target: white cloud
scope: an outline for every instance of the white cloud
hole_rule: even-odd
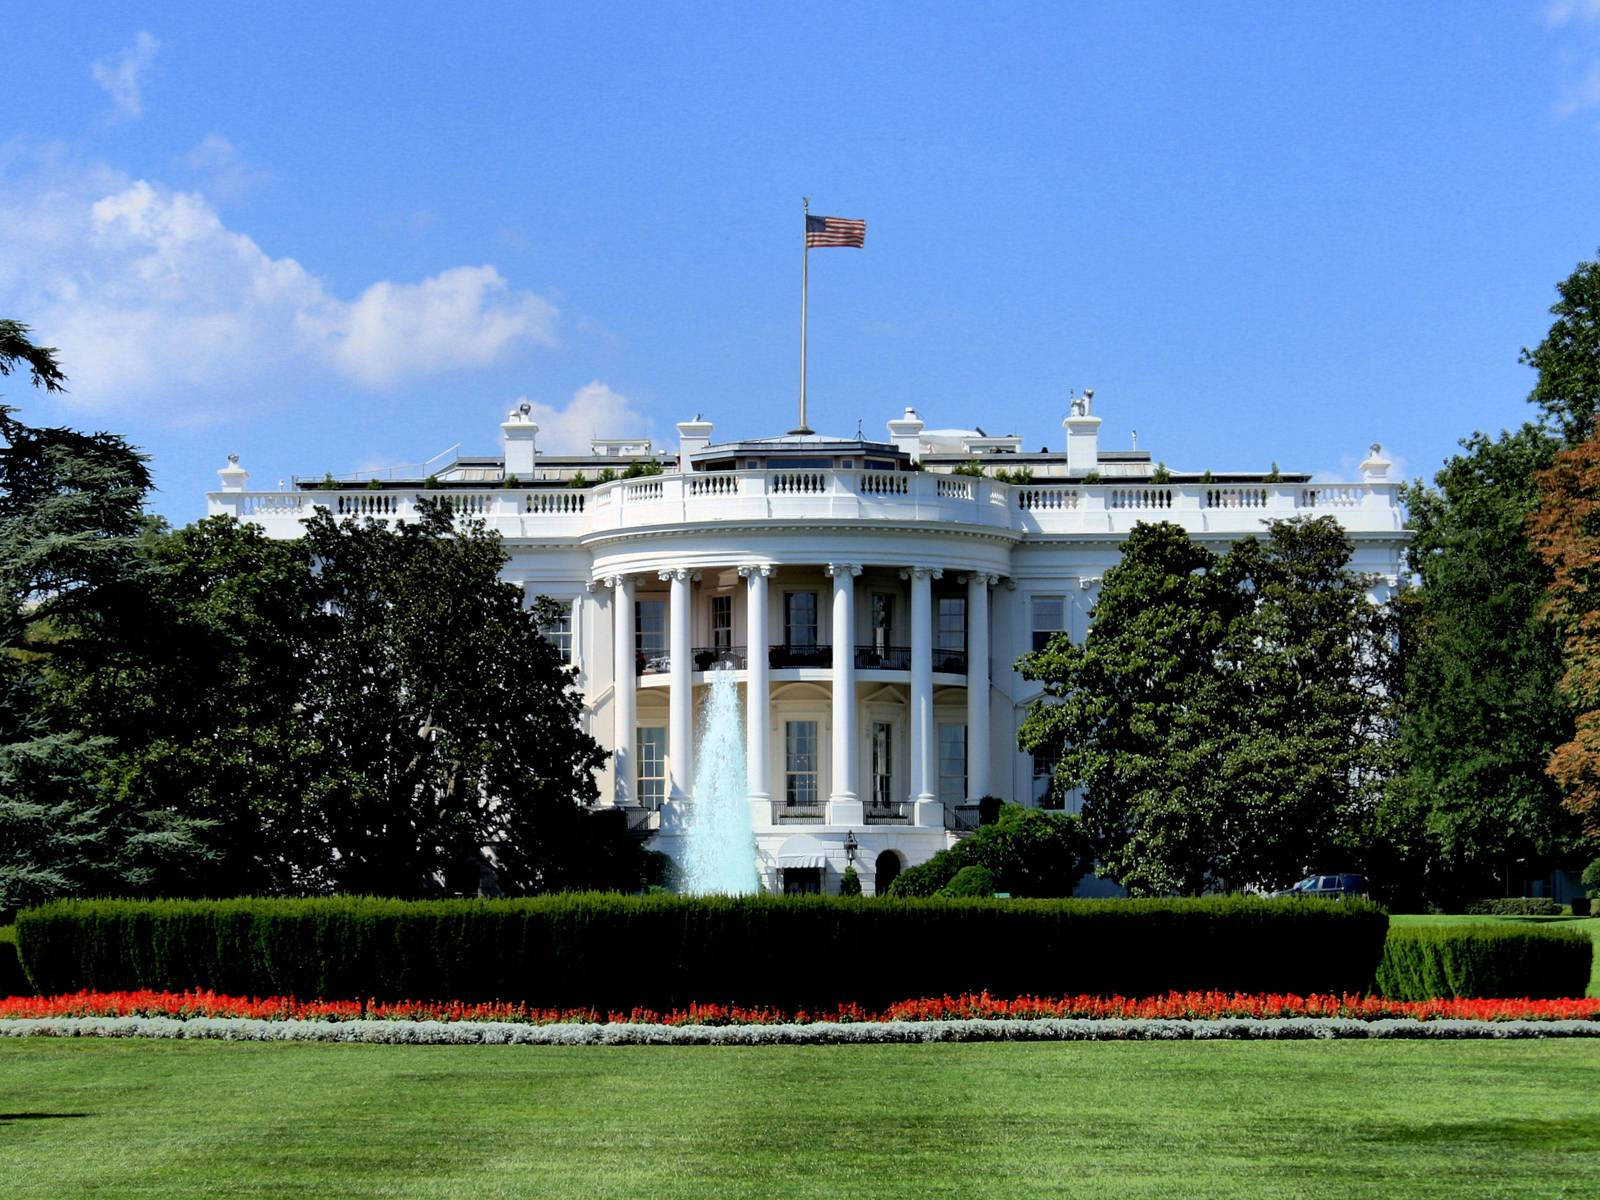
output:
[[[1543,9],[1543,19],[1549,28],[1567,31],[1561,35],[1568,42],[1560,49],[1559,57],[1566,80],[1554,105],[1554,113],[1558,119],[1566,119],[1580,112],[1600,106],[1600,0],[1554,0]]]
[[[139,117],[142,113],[141,77],[153,63],[161,43],[148,32],[140,31],[136,35],[133,42],[114,59],[104,59],[94,62],[91,67],[91,77],[111,98],[120,116],[130,119]]]
[[[213,131],[182,156],[180,162],[203,180],[208,195],[226,200],[237,199],[271,178],[270,173],[253,166],[246,161],[231,141],[219,133]]]
[[[1544,8],[1543,16],[1548,25],[1558,28],[1573,22],[1591,22],[1600,21],[1600,0],[1554,0]]]
[[[1322,469],[1312,472],[1311,482],[1321,484],[1360,482],[1362,475],[1360,463],[1365,457],[1352,454],[1341,455],[1337,469]],[[1404,483],[1410,481],[1408,459],[1384,445],[1381,452],[1391,463],[1387,473],[1389,481]]]
[[[39,336],[58,348],[70,378],[69,400],[92,407],[159,396],[166,405],[196,407],[207,388],[255,380],[269,367],[298,374],[320,367],[369,388],[386,387],[406,378],[456,369],[487,366],[523,345],[553,345],[557,314],[553,304],[535,293],[513,289],[492,266],[458,266],[418,282],[378,281],[352,299],[341,298],[293,258],[273,258],[245,233],[229,229],[202,195],[97,173],[59,173],[29,189],[0,178],[0,310],[25,313]]]
[[[635,409],[626,397],[597,380],[578,389],[563,410],[521,396],[511,408],[526,402],[531,406],[531,415],[540,428],[537,443],[541,452],[560,453],[588,452],[592,437],[646,437],[652,434],[651,420]]]

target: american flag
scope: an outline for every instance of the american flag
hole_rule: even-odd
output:
[[[866,221],[826,216],[816,216],[806,215],[806,247],[849,247],[864,248]]]

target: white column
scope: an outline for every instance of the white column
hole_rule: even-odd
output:
[[[693,784],[693,699],[691,641],[691,571],[686,568],[658,572],[659,579],[670,582],[669,618],[669,725],[668,729],[669,791],[671,800],[681,802],[689,797]]]
[[[864,809],[857,790],[857,701],[855,681],[855,652],[854,579],[862,573],[861,565],[832,563],[825,569],[833,581],[832,631],[832,780],[827,819],[830,825],[864,824]]]
[[[635,786],[636,698],[635,641],[635,590],[631,576],[611,576],[604,581],[612,590],[613,624],[613,751],[614,803],[621,807],[639,804]]]
[[[910,569],[912,622],[911,651],[911,781],[915,812],[915,823],[920,826],[941,826],[944,817],[935,791],[937,778],[931,659],[933,646],[931,579],[942,576],[941,570],[917,567]]]
[[[967,750],[968,801],[972,803],[989,794],[990,716],[989,588],[998,577],[985,574],[967,575]]]
[[[771,722],[769,668],[768,580],[775,570],[771,565],[740,566],[738,573],[747,580],[747,628],[746,643],[747,789],[753,824],[758,828],[771,825],[773,821],[769,783],[770,760],[769,731]]]

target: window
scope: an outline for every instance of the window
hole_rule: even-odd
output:
[[[637,781],[639,804],[648,809],[659,809],[666,797],[667,783],[666,759],[667,729],[663,726],[644,726],[637,729],[636,742]]]
[[[966,792],[966,727],[964,723],[941,723],[937,728],[939,786],[938,795],[940,800],[947,804],[958,804],[965,800]]]
[[[571,663],[572,657],[573,601],[550,601],[554,606],[551,619],[541,622],[539,629],[540,634],[555,646],[563,662]],[[549,600],[548,596],[539,599]]]
[[[886,722],[874,722],[872,726],[871,759],[872,783],[871,804],[879,808],[889,808],[893,803],[892,740],[892,726]]]
[[[787,808],[813,808],[819,804],[818,769],[817,721],[787,721],[785,725],[785,796]]]
[[[871,645],[874,652],[880,655],[887,653],[892,643],[894,604],[894,594],[877,592],[871,595]]]
[[[712,648],[720,651],[732,649],[732,597],[727,595],[711,596],[710,605]]]
[[[817,592],[791,592],[784,595],[784,637],[786,645],[799,649],[816,649],[818,636],[817,617]]]
[[[667,601],[658,599],[644,599],[636,601],[636,649],[646,660],[662,658],[667,654],[668,647],[667,634]]]
[[[1042,808],[1055,808],[1061,806],[1053,800],[1052,776],[1053,768],[1052,761],[1048,755],[1032,754],[1032,797],[1037,805]]]
[[[784,868],[782,872],[784,895],[812,895],[821,893],[822,877],[822,868]]]
[[[1032,651],[1043,650],[1055,634],[1067,630],[1065,597],[1061,595],[1034,595],[1031,606]]]
[[[966,620],[966,602],[964,597],[939,597],[937,603],[936,647],[941,650],[962,652],[965,648]]]

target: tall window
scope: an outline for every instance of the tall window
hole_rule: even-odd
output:
[[[937,601],[936,645],[939,650],[962,652],[965,648],[966,624],[966,602],[964,597],[940,597]]]
[[[785,788],[786,806],[793,808],[813,808],[819,803],[817,721],[786,721],[785,726]]]
[[[665,656],[668,650],[667,631],[667,602],[659,599],[644,599],[636,601],[636,649],[647,660]]]
[[[817,616],[817,592],[788,592],[784,598],[785,642],[790,647],[801,649],[816,649],[818,637]]]
[[[710,604],[712,647],[717,650],[729,650],[732,646],[732,597],[727,595],[716,595],[711,597]]]
[[[938,793],[939,799],[947,804],[960,804],[966,797],[966,728],[964,723],[940,723],[937,728],[939,787]]]
[[[636,745],[637,783],[639,803],[647,809],[659,809],[666,796],[667,780],[666,759],[667,729],[663,726],[644,726],[637,729]]]
[[[877,592],[871,595],[871,627],[872,649],[880,655],[886,653],[892,644],[894,601],[894,594]]]
[[[1037,651],[1044,649],[1054,635],[1067,629],[1065,596],[1059,595],[1034,595],[1031,604],[1032,650]]]
[[[539,632],[557,648],[563,662],[571,663],[572,657],[573,601],[552,601],[555,607],[550,618],[540,623]]]
[[[887,808],[893,803],[892,744],[892,725],[886,722],[874,722],[872,728],[871,760],[872,778],[872,789],[871,800],[873,805],[880,808]]]
[[[1032,756],[1032,797],[1038,806],[1044,808],[1061,807],[1053,795],[1053,762],[1049,755],[1035,754]]]

